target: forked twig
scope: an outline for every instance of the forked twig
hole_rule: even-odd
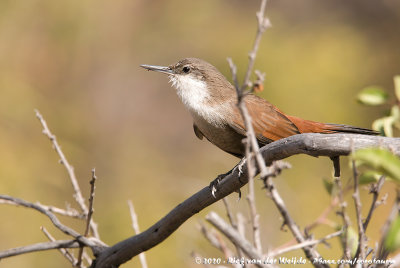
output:
[[[60,253],[70,262],[74,265],[77,261],[71,253],[65,248],[59,248]],[[48,232],[46,228],[42,226],[41,229],[44,234],[50,241],[54,242],[56,241],[54,237]]]
[[[51,133],[46,122],[43,117],[38,110],[35,110],[36,116],[40,122],[43,128],[43,134],[47,136],[51,142],[55,150],[60,158],[60,162],[65,168],[68,174],[70,180],[72,184],[75,194],[73,195],[80,208],[85,215],[89,214],[88,213],[88,208],[83,197],[81,190],[76,177],[73,166],[69,163],[62,150],[58,143],[55,135]],[[90,225],[94,237],[99,239],[99,235],[97,227],[97,224],[92,221]]]
[[[78,241],[84,245],[89,247],[96,253],[106,245],[99,240],[95,239],[89,239],[83,236],[71,228],[62,224],[56,216],[41,206],[21,199],[5,195],[0,195],[0,199],[7,200],[17,204],[24,207],[29,208],[36,210],[45,215],[50,219],[54,226],[66,234],[73,237]]]

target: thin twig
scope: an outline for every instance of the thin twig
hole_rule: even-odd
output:
[[[337,236],[341,235],[343,231],[341,230],[336,232],[335,232],[328,235],[320,239],[316,240],[306,240],[305,242],[290,246],[270,252],[267,255],[268,257],[272,257],[276,256],[295,250],[303,248],[308,246],[312,246],[325,242],[325,241]]]
[[[331,201],[328,207],[324,209],[324,211],[319,215],[315,221],[305,227],[305,233],[309,235],[309,232],[320,224],[326,224],[332,227],[335,227],[335,223],[334,223],[330,220],[327,219],[327,217],[332,210],[339,204],[339,197],[336,195],[331,198]],[[343,193],[345,194],[351,189],[352,189],[351,185],[348,185],[344,190],[343,188]]]
[[[106,246],[104,243],[97,239],[89,239],[83,236],[71,228],[62,224],[56,216],[41,206],[24,200],[6,195],[0,195],[0,199],[7,200],[16,203],[21,206],[34,209],[45,215],[50,219],[54,226],[66,234],[73,237],[81,243],[89,247],[96,253],[104,247]]]
[[[262,0],[261,4],[260,9],[256,14],[258,25],[256,36],[254,41],[252,50],[251,51],[248,56],[249,56],[249,61],[247,69],[241,89],[241,92],[244,92],[248,86],[250,81],[250,77],[254,66],[256,56],[262,36],[266,29],[267,29],[272,26],[271,25],[270,20],[266,17],[264,17],[265,12],[266,8],[267,0]]]
[[[259,224],[259,214],[258,214],[255,200],[254,181],[254,177],[256,173],[256,168],[253,162],[253,158],[251,152],[251,145],[249,141],[249,138],[245,138],[245,147],[246,159],[247,159],[246,163],[248,167],[249,180],[248,185],[248,194],[246,197],[249,206],[250,212],[250,218],[252,226],[252,233],[254,246],[258,250],[259,254],[262,254],[261,238]]]
[[[131,200],[128,200],[128,204],[132,222],[132,227],[134,230],[135,234],[139,234],[140,232],[137,215],[135,212],[133,204]],[[139,258],[142,266],[142,268],[146,268],[148,267],[145,254],[144,252],[143,252],[139,254]]]
[[[250,216],[252,225],[252,229],[253,241],[254,245],[260,254],[262,253],[261,238],[259,222],[259,219],[260,215],[258,214],[255,202],[254,183],[254,178],[250,178],[249,181],[249,192],[246,198],[248,202],[250,210]]]
[[[83,213],[86,215],[88,214],[88,208],[83,197],[81,190],[76,177],[73,166],[69,163],[62,150],[58,143],[55,135],[51,133],[46,122],[43,117],[38,110],[35,110],[36,116],[39,120],[43,128],[43,134],[47,136],[51,142],[55,150],[60,158],[60,163],[65,167],[74,190],[74,194],[73,196],[78,204]],[[90,226],[92,230],[93,236],[99,239],[99,234],[97,229],[97,225],[92,221]]]
[[[214,212],[210,212],[206,217],[206,220],[212,224],[216,228],[221,232],[231,241],[239,246],[247,256],[253,259],[262,261],[262,256],[252,244],[239,234],[240,233],[228,224]],[[272,267],[269,265],[261,263],[257,263],[256,266],[259,267]]]
[[[344,257],[349,260],[351,258],[351,254],[349,245],[348,240],[348,231],[350,224],[350,220],[347,214],[346,210],[347,204],[344,200],[344,196],[343,189],[340,177],[334,177],[334,180],[338,190],[338,195],[340,207],[340,211],[337,212],[341,217],[343,221],[343,231],[342,242],[344,253]],[[343,264],[340,264],[339,267],[343,266]]]
[[[229,220],[231,225],[236,229],[238,229],[237,225],[236,220],[235,220],[230,207],[228,201],[226,197],[222,199],[226,212],[227,212],[227,216]]]
[[[245,229],[245,225],[246,219],[244,215],[242,213],[238,212],[236,216],[237,220],[237,229],[239,233],[242,237],[246,237]],[[240,248],[240,247],[235,245],[237,249],[238,254],[240,258],[244,257],[245,254],[244,253]],[[244,268],[248,267],[249,266],[245,263],[244,262],[243,267]]]
[[[366,230],[371,219],[374,211],[378,206],[381,202],[378,201],[378,197],[381,189],[385,181],[385,177],[386,176],[382,175],[376,184],[373,185],[370,191],[373,195],[373,196],[370,208],[367,216],[363,224],[364,230]]]
[[[226,259],[230,258],[234,256],[232,252],[227,246],[224,242],[222,238],[212,229],[211,230],[207,229],[205,225],[204,224],[200,222],[199,227],[200,230],[203,235],[210,243],[213,246],[219,250],[223,253]]]
[[[57,207],[44,205],[39,202],[36,202],[36,204],[41,206],[44,209],[50,212],[61,215],[73,218],[80,219],[84,219],[86,216],[84,214],[80,213],[74,209],[70,208],[66,209],[62,209]],[[0,204],[6,204],[11,205],[18,206],[18,204],[11,201],[5,200],[0,200]]]
[[[32,252],[42,251],[55,249],[64,248],[77,248],[81,245],[75,240],[57,240],[59,241],[54,241],[38,243],[26,246],[9,249],[2,251],[0,251],[0,259],[24,254]]]
[[[70,262],[74,265],[77,262],[73,255],[65,248],[59,248],[60,253]],[[54,242],[56,241],[54,237],[48,232],[46,228],[42,226],[40,228],[44,234],[50,241]]]
[[[91,188],[90,189],[89,202],[88,215],[87,213],[86,225],[84,235],[86,237],[88,236],[90,228],[90,224],[92,219],[93,211],[93,207],[95,191],[95,183],[97,179],[95,172],[95,168],[93,168],[92,171],[92,178],[90,181]],[[78,255],[78,260],[76,264],[76,267],[81,267],[81,265],[84,249],[83,247],[80,247]]]
[[[352,196],[353,197],[355,206],[356,212],[358,231],[358,239],[359,237],[358,248],[355,257],[358,259],[365,260],[366,256],[365,254],[366,242],[366,238],[365,231],[363,223],[362,214],[362,206],[360,198],[359,187],[359,178],[355,163],[355,162],[354,158],[351,162],[352,166],[354,183],[354,192]],[[362,264],[362,267],[365,267],[365,264]]]
[[[399,215],[400,209],[400,190],[397,190],[395,202],[394,203],[391,212],[384,225],[382,229],[382,236],[377,253],[379,254],[378,257],[379,260],[385,260],[387,257],[389,253],[387,249],[385,247],[385,242],[391,225],[395,218]]]
[[[227,198],[226,197],[222,199],[227,213],[227,216],[233,228],[237,230],[244,238],[244,226],[240,225],[243,223],[239,221],[242,219],[238,219],[236,223],[236,221],[234,217],[228,202]],[[236,251],[240,258],[243,256],[243,253],[241,249],[236,245],[235,244]],[[243,263],[243,267],[245,267],[248,265],[244,264]],[[240,232],[243,231],[243,233]]]

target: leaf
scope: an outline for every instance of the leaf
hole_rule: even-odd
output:
[[[332,193],[334,186],[333,182],[328,179],[324,178],[323,177],[323,182],[325,190],[327,191],[329,195],[332,195]]]
[[[384,117],[383,120],[383,127],[385,135],[385,136],[389,137],[393,137],[393,130],[392,126],[393,126],[395,119],[391,116],[387,117]]]
[[[384,117],[382,118],[376,119],[372,124],[372,129],[379,132],[381,135],[385,135],[384,128]]]
[[[367,105],[372,105],[372,106],[384,104],[388,98],[388,94],[383,90],[383,88],[376,86],[372,86],[365,88],[358,94],[357,99],[360,103]]]
[[[354,257],[357,251],[358,243],[358,233],[350,226],[348,226],[347,231],[347,239],[346,243],[350,251],[351,256]],[[344,242],[346,234],[344,231],[340,236],[342,248],[344,249]]]
[[[397,216],[397,217],[392,223],[389,230],[384,243],[386,249],[390,252],[392,252],[400,248],[400,216]]]
[[[391,113],[392,115],[384,117],[377,119],[373,122],[372,127],[373,129],[388,137],[393,137],[393,127],[397,121],[396,117],[398,116],[397,111],[398,113],[398,109],[396,109],[393,107],[392,106],[392,111]]]
[[[394,75],[394,88],[396,97],[399,102],[400,100],[400,75],[396,75],[395,77]]]
[[[394,119],[394,120],[398,121],[400,118],[400,109],[398,105],[394,105],[391,109],[390,115],[391,113],[391,115]]]
[[[361,149],[354,152],[353,157],[356,161],[368,166],[372,168],[378,172],[380,172],[390,177],[399,184],[400,182],[400,159],[395,155],[389,151],[385,149],[379,148],[364,148],[366,149]]]
[[[376,183],[382,175],[375,171],[370,170],[363,172],[359,177],[359,183],[360,185],[364,185],[372,183]]]

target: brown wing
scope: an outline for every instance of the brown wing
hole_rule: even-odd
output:
[[[267,101],[255,95],[252,94],[245,97],[246,106],[252,119],[252,124],[258,140],[264,144],[300,133],[298,128],[280,110]],[[240,116],[233,119],[233,123],[232,127],[241,134],[245,135],[245,128],[243,120]]]

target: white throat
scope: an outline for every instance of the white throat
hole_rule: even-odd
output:
[[[169,77],[173,87],[176,88],[178,95],[183,103],[186,107],[191,113],[193,117],[199,116],[208,122],[216,126],[222,126],[225,122],[221,115],[222,110],[225,108],[225,104],[220,104],[212,106],[208,103],[210,98],[210,95],[205,82],[194,78],[189,75],[170,75]]]

